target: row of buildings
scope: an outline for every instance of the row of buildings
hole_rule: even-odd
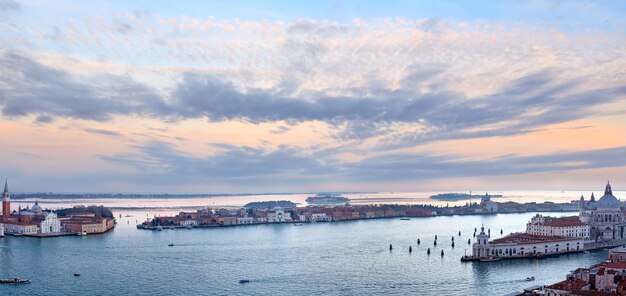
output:
[[[618,295],[626,295],[626,247],[622,246],[609,250],[609,258],[604,261],[585,268],[578,268],[568,273],[565,280],[552,284],[544,286],[539,286],[529,289],[521,295],[542,295],[549,296],[582,295],[595,295],[599,296]]]
[[[205,209],[194,212],[180,212],[177,216],[157,217],[138,225],[139,228],[151,228],[159,226],[191,227],[198,226],[221,226],[253,224],[299,222],[325,222],[392,217],[416,217],[431,216],[437,213],[422,206],[394,205],[371,205],[353,206],[325,207],[310,206],[306,207],[283,207],[277,206],[270,208],[260,207],[233,209],[219,209],[215,210]]]
[[[13,235],[46,236],[54,236],[62,234],[75,233],[85,234],[96,233],[103,233],[113,228],[115,224],[114,219],[110,218],[98,217],[93,213],[73,213],[63,217],[59,217],[55,212],[51,211],[43,210],[37,201],[33,206],[22,209],[20,205],[17,211],[10,212],[11,205],[10,194],[8,188],[8,182],[5,181],[2,204],[2,216],[0,220],[0,236],[7,234]]]
[[[579,215],[575,216],[555,218],[542,216],[538,214],[527,223],[525,233],[516,233],[494,240],[490,240],[490,233],[484,233],[484,226],[476,237],[476,241],[472,247],[472,255],[463,258],[467,260],[473,260],[502,258],[537,257],[553,255],[562,253],[582,251],[586,249],[596,247],[599,243],[603,246],[614,245],[624,242],[626,238],[624,230],[626,226],[626,209],[623,205],[613,194],[610,183],[607,183],[603,196],[597,202],[593,193],[587,202],[583,195],[578,202]]]

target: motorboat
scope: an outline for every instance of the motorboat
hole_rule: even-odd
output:
[[[588,254],[592,253],[589,251],[584,251],[583,253]]]
[[[74,273],[74,276],[77,277],[81,275],[80,273]]]
[[[77,235],[80,236],[86,236],[87,234],[87,232],[78,232]]]
[[[192,229],[192,226],[191,225],[187,225],[186,228],[187,229]]]
[[[534,281],[535,279],[535,277],[533,276],[529,277],[528,278],[527,276],[526,281]]]
[[[170,226],[169,229],[171,230],[175,230],[175,227],[174,226]]]
[[[481,262],[492,262],[499,261],[503,258],[499,257],[488,257],[486,258],[482,258],[478,260]]]
[[[295,223],[294,226],[302,226],[302,223]]]
[[[238,281],[240,282],[238,283],[243,284],[251,282],[249,281],[251,280],[243,279]]]
[[[400,220],[402,220],[407,221],[412,219],[409,218],[400,218]]]
[[[174,245],[175,244],[171,243],[167,245],[170,247],[173,247]]]
[[[32,282],[28,279],[11,278],[9,279],[0,279],[0,283],[3,284],[17,284],[28,283]]]
[[[163,229],[161,225],[157,225],[156,228],[157,231],[162,231]]]

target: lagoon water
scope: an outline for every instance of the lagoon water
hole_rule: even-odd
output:
[[[395,219],[382,219],[328,223],[314,223],[296,227],[291,224],[226,227],[207,229],[148,231],[136,229],[134,223],[145,219],[147,212],[116,211],[115,215],[130,213],[133,217],[118,218],[118,227],[107,234],[43,239],[8,236],[0,239],[0,278],[16,277],[32,279],[32,283],[23,285],[0,285],[0,295],[294,295],[352,295],[375,294],[398,295],[416,294],[425,295],[501,295],[535,285],[553,283],[564,279],[568,271],[596,263],[606,258],[606,251],[588,254],[579,253],[541,260],[528,259],[487,263],[462,263],[459,259],[469,247],[467,241],[481,224],[492,229],[492,238],[500,237],[500,228],[506,233],[524,230],[525,224],[533,214],[504,214],[484,216],[456,216],[417,218],[406,221]],[[523,281],[528,276],[536,276],[535,282]],[[438,247],[433,246],[434,235],[438,235]],[[240,284],[239,279],[249,279],[250,283]],[[451,247],[451,237],[455,238],[456,248]],[[429,257],[425,252],[429,246],[432,252]],[[81,272],[81,277],[74,277],[73,272]],[[394,245],[393,251],[389,252],[389,243]],[[445,253],[444,257],[439,256],[442,249]],[[551,213],[560,217],[564,213]],[[408,246],[414,249],[409,255]],[[421,245],[415,243],[420,237]]]

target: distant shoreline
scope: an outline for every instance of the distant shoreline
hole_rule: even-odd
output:
[[[480,195],[461,193],[441,193],[443,194],[438,194],[430,196],[429,199],[431,199],[441,201],[460,201],[474,199],[479,199],[485,197],[485,195]],[[490,198],[500,198],[504,197],[504,196],[500,194],[495,194],[497,195],[486,195]]]
[[[134,194],[112,193],[13,193],[11,197],[13,199],[94,199],[162,199],[191,198],[206,198],[221,197],[256,196],[285,195],[314,195],[318,192],[291,192],[283,193],[279,192],[277,193],[230,193],[208,194]],[[354,192],[336,192],[342,194],[375,194],[379,192]]]

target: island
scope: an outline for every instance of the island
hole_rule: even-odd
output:
[[[428,198],[432,199],[446,201],[456,201],[474,199],[479,199],[484,197],[484,195],[474,195],[463,193],[443,193],[441,194],[433,195]],[[489,197],[494,198],[500,198],[504,196],[500,195],[489,195]]]
[[[275,207],[290,208],[294,208],[296,207],[296,203],[289,201],[285,200],[282,200],[278,201],[267,201],[251,202],[245,205],[244,204],[244,208],[251,209],[249,208],[270,209]]]
[[[347,203],[350,201],[349,199],[344,197],[340,194],[330,193],[321,193],[314,196],[308,197],[306,200],[307,203],[314,205],[322,205],[343,204]]]

